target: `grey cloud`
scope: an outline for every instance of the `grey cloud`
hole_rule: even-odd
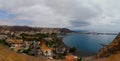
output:
[[[117,30],[117,28],[116,24],[118,24],[118,21],[120,20],[115,20],[116,18],[119,19],[120,15],[120,11],[119,4],[120,6],[119,2],[118,4],[119,0],[101,0],[0,0],[0,9],[2,9],[8,11],[10,13],[17,14],[19,15],[15,16],[17,17],[12,20],[7,19],[7,21],[11,24],[16,23],[16,22],[18,20],[30,20],[34,23],[30,24],[31,25],[34,26],[57,27],[67,27],[72,28],[76,27],[79,28],[81,27],[87,29],[85,28],[92,29],[90,28],[96,29],[100,27],[105,26],[103,29],[107,29],[108,25],[112,27],[115,27],[115,25]],[[4,21],[0,23],[8,23]],[[17,24],[21,25],[20,24],[22,23],[17,23]],[[117,23],[113,23],[114,22],[115,22]]]
[[[94,9],[92,9],[86,6],[82,5],[82,3],[77,0],[58,0],[60,1],[56,0],[44,0],[48,3],[45,4],[47,5],[54,9],[57,13],[67,16],[69,16],[75,19],[79,19],[79,21],[87,21],[85,20],[93,18],[99,15],[99,12],[95,12]]]
[[[89,22],[81,21],[71,21],[72,26],[75,27],[87,26],[91,24]]]

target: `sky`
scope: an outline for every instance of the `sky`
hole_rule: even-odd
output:
[[[24,25],[36,27],[51,27],[58,28],[68,28],[74,30],[87,30],[91,31],[112,32],[119,32],[120,30],[120,6],[120,0],[0,0],[0,24],[3,25],[19,25],[24,26]]]

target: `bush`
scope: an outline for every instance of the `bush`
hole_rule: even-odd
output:
[[[76,51],[76,49],[77,48],[73,47],[71,48],[70,48],[69,52],[72,53]]]
[[[82,61],[82,60],[81,56],[79,59],[78,57],[78,61]]]

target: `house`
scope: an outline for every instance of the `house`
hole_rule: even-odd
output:
[[[6,41],[6,42],[11,43],[11,47],[10,48],[15,51],[17,52],[21,49],[23,41],[22,39],[12,39],[8,38]]]
[[[30,50],[31,48],[30,54],[32,55],[36,55],[34,56],[42,54],[42,52],[40,48],[40,41],[35,42],[37,41],[35,41],[32,41],[31,45],[30,43]]]
[[[14,51],[17,52],[20,50],[21,50],[22,44],[12,44],[10,48]]]
[[[45,38],[44,39],[44,40],[51,41],[54,39],[51,37],[47,37]]]
[[[23,44],[22,48],[23,46],[22,50],[26,50],[30,48],[30,45],[31,43],[27,41],[24,41]]]
[[[39,39],[39,37],[33,36],[24,36],[25,38],[30,39],[35,39],[33,38]]]
[[[66,48],[64,47],[57,47],[56,49],[57,53],[59,53],[64,54],[64,53],[66,50]]]
[[[21,39],[12,39],[8,38],[6,41],[6,42],[14,44],[19,44],[23,43],[23,40]]]
[[[69,54],[65,57],[65,61],[78,61],[78,57],[71,54]]]
[[[6,39],[8,37],[5,35],[0,35],[0,39]]]

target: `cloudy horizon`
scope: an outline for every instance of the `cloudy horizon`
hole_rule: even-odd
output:
[[[113,32],[119,32],[120,30],[119,25],[120,27],[120,13],[119,0],[84,0],[0,0],[0,24],[3,25],[22,25],[38,27],[50,27],[69,28],[75,30],[86,30],[95,31],[99,31],[108,32],[106,31]]]

